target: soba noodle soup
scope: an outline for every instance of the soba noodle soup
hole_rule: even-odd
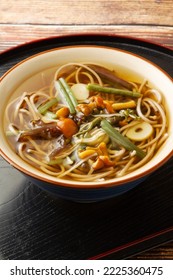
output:
[[[52,176],[60,178],[81,181],[98,181],[105,180],[122,176],[131,172],[142,166],[150,160],[164,142],[168,135],[167,131],[168,127],[161,93],[148,85],[148,81],[134,82],[121,78],[118,74],[104,66],[93,64],[68,63],[59,67],[56,71],[52,82],[44,88],[36,91],[23,93],[9,104],[6,109],[6,117],[7,121],[6,130],[6,134],[10,144],[19,156],[25,161],[32,165],[36,168]]]

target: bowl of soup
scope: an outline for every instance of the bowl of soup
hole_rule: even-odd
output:
[[[104,200],[124,193],[137,186],[172,157],[173,151],[173,84],[170,76],[151,62],[135,54],[119,49],[108,47],[88,45],[57,48],[42,52],[28,58],[17,64],[1,77],[0,86],[1,119],[0,132],[0,149],[2,157],[6,160],[15,168],[22,172],[33,183],[51,194],[65,199],[82,202],[90,202]]]

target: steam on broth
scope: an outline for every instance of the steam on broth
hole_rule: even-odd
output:
[[[55,72],[54,76],[50,84],[39,90],[31,92],[25,92],[10,103],[6,109],[6,134],[10,144],[22,159],[43,172],[55,177],[66,179],[81,181],[98,181],[110,179],[123,176],[133,171],[142,166],[150,160],[164,142],[168,136],[167,129],[166,113],[163,104],[161,93],[156,89],[149,86],[147,81],[136,82],[122,78],[118,74],[104,66],[93,64],[68,63],[59,67]]]

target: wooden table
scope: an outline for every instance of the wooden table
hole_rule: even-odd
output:
[[[47,1],[41,0],[0,0],[0,52],[23,43],[42,38],[59,35],[84,33],[85,34],[97,33],[108,34],[106,33],[126,36],[130,36],[147,40],[167,47],[173,49],[173,4],[172,0],[163,1],[159,0],[152,0],[142,1],[136,0],[132,1],[100,0],[77,0],[51,0]],[[136,256],[134,259],[173,259],[173,243],[169,243]]]

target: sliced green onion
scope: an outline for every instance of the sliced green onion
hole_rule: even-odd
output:
[[[104,87],[97,84],[88,84],[87,86],[88,90],[100,92],[114,94],[116,94],[124,96],[137,97],[141,97],[141,94],[139,92],[135,92],[127,90],[114,88],[110,87]]]
[[[57,98],[53,98],[51,99],[44,104],[40,106],[39,106],[38,110],[40,114],[45,114],[49,108],[56,104],[58,101],[58,99]]]
[[[105,131],[113,141],[115,141],[118,145],[122,146],[129,151],[136,151],[136,155],[141,158],[144,158],[146,155],[144,151],[139,148],[126,137],[121,134],[120,132],[113,128],[111,124],[106,120],[105,119],[101,121],[101,126],[104,131],[105,129]]]

